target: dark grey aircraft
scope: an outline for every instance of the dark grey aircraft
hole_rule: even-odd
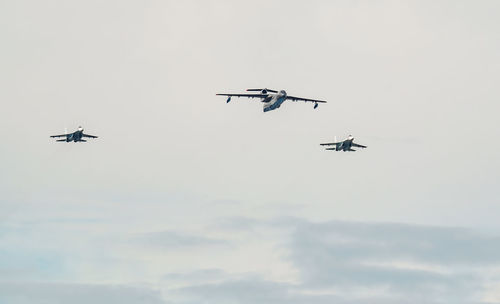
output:
[[[69,134],[55,135],[49,137],[54,138],[65,137],[65,139],[60,139],[56,141],[58,142],[86,142],[86,140],[82,138],[97,138],[97,136],[90,135],[86,134],[83,133],[83,128],[80,126],[77,131],[74,132]]]
[[[343,151],[357,151],[351,148],[354,147],[363,148],[367,148],[367,146],[360,145],[353,142],[354,138],[351,134],[349,137],[343,141],[331,143],[323,143],[319,145],[324,146],[336,146],[333,148],[326,148],[326,150]]]

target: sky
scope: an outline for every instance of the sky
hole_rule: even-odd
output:
[[[108,1],[0,0],[0,105],[0,303],[166,303],[171,304],[216,303],[500,303],[500,204],[499,200],[500,158],[499,94],[500,68],[499,1],[237,1]],[[312,104],[287,102],[278,110],[264,113],[259,101],[234,98],[229,104],[215,93],[237,93],[260,87],[285,90],[291,95],[329,101],[314,110]],[[354,153],[326,152],[318,144],[349,136],[369,148]],[[81,127],[100,138],[84,143],[58,143],[48,137]]]

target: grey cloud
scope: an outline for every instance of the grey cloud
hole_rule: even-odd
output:
[[[227,274],[225,274],[222,270],[218,269],[201,269],[192,272],[186,273],[170,273],[164,276],[163,280],[164,279],[168,281],[170,280],[174,281],[191,281],[189,282],[198,281],[207,282],[207,281],[220,279],[224,278],[228,278]]]
[[[218,220],[214,226],[221,229],[228,230],[242,231],[247,230],[251,230],[255,228],[263,225],[263,221],[255,219],[242,216],[237,217],[226,217]]]
[[[323,286],[356,286],[363,287],[388,286],[395,294],[416,296],[424,294],[431,299],[444,296],[455,301],[471,296],[482,287],[482,277],[479,273],[483,266],[500,265],[500,241],[499,237],[487,237],[463,228],[428,227],[412,225],[331,221],[324,223],[313,223],[301,221],[296,223],[290,241],[290,258],[300,272],[305,285],[317,288]],[[394,264],[403,262],[411,265],[399,267]]]
[[[61,283],[16,282],[0,282],[0,303],[16,304],[49,303],[70,303],[77,304],[100,303],[142,304],[159,304],[166,303],[162,300],[160,292],[155,290],[122,285],[96,285]]]
[[[447,265],[480,265],[499,264],[500,258],[497,253],[500,252],[500,238],[485,236],[470,230],[462,228],[456,228],[386,223],[373,223],[353,222],[331,221],[331,222],[315,224],[306,222],[298,223],[293,235],[296,242],[309,242],[313,244],[321,244],[332,246],[332,254],[339,256],[348,256],[352,259],[365,258],[368,254],[372,257],[379,258],[389,257],[394,258],[405,258],[425,261],[431,263],[441,263]],[[296,243],[297,248],[306,248],[299,243]]]
[[[242,304],[251,304],[255,303],[272,304],[282,303],[305,304],[315,303],[316,304],[328,303],[349,304],[359,303],[364,304],[382,304],[403,303],[410,304],[433,303],[442,303],[438,300],[434,300],[423,294],[419,297],[406,297],[398,294],[394,294],[374,296],[363,296],[362,291],[357,294],[355,290],[350,296],[346,296],[343,292],[321,293],[309,293],[303,286],[286,283],[281,283],[269,281],[255,277],[246,279],[228,280],[220,283],[196,285],[176,290],[175,294],[180,295],[180,299],[175,300],[174,303],[178,303],[189,304],[193,303],[220,304],[231,304],[235,303]],[[458,299],[453,303],[463,303],[472,304],[481,302],[471,301],[462,299]]]
[[[143,245],[160,248],[164,248],[177,249],[197,247],[204,246],[222,246],[230,244],[228,241],[219,239],[196,235],[173,231],[161,231],[157,232],[145,233],[140,235],[136,237],[136,241]]]
[[[223,279],[215,283],[209,280],[202,284],[199,279],[192,280],[193,284],[177,291],[189,298],[206,299],[205,303],[324,303],[334,301],[338,303],[438,303],[446,302],[463,303],[480,303],[489,278],[484,273],[485,267],[497,267],[500,263],[500,257],[495,253],[500,252],[499,237],[489,237],[473,231],[462,228],[409,225],[390,223],[377,223],[332,221],[320,223],[313,223],[299,218],[281,218],[268,221],[261,221],[254,219],[243,219],[241,229],[246,229],[252,233],[257,228],[288,227],[288,233],[283,236],[287,241],[280,243],[288,247],[287,258],[300,273],[297,284],[274,282],[256,277],[218,276]],[[241,218],[223,221],[231,227]],[[381,292],[371,297],[367,290]],[[334,291],[325,295],[324,290]]]
[[[320,297],[302,297],[291,294],[291,285],[262,280],[258,278],[250,278],[242,280],[230,280],[216,284],[206,284],[187,287],[177,291],[188,299],[185,303],[198,303],[202,301],[205,303],[243,303],[261,303],[265,304],[278,303],[311,303],[310,300],[315,300],[314,303],[331,303],[325,298],[320,301]]]

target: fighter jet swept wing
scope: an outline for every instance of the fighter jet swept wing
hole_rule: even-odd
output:
[[[65,137],[69,134],[64,134],[60,135],[55,135],[49,136],[52,138]]]
[[[354,143],[353,141],[351,145],[354,147],[365,148],[367,148],[367,146],[362,145]]]
[[[332,143],[322,143],[319,145],[323,146],[327,146],[334,145],[342,144],[344,142],[336,142]]]
[[[82,133],[82,137],[94,138],[98,138],[98,136],[95,136],[87,134]]]

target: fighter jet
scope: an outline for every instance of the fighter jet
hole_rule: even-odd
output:
[[[349,135],[348,138],[343,141],[331,143],[323,143],[319,145],[324,146],[336,146],[333,148],[326,148],[326,150],[343,151],[357,151],[351,148],[353,147],[366,148],[368,147],[353,142],[354,138],[352,135]]]
[[[70,141],[77,142],[84,142],[88,141],[83,139],[84,137],[89,138],[97,138],[97,136],[90,135],[86,134],[83,133],[83,128],[80,126],[77,131],[73,132],[73,133],[58,135],[53,135],[49,137],[54,138],[65,137],[65,139],[60,139],[56,141],[59,142],[72,142]]]
[[[314,109],[316,109],[319,103],[325,103],[327,101],[304,98],[296,97],[288,95],[285,90],[280,90],[280,91],[268,89],[248,89],[245,91],[254,92],[260,92],[253,94],[215,94],[221,96],[226,96],[228,97],[226,101],[228,104],[231,100],[231,97],[237,97],[258,98],[263,104],[263,111],[266,112],[279,108],[285,100],[298,101],[310,102],[314,103]]]

